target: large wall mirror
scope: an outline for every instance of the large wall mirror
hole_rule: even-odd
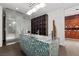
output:
[[[3,27],[4,31],[2,32],[4,33],[3,36],[3,45],[7,45],[11,44],[16,43],[16,41],[20,40],[18,39],[20,35],[22,32],[24,33],[28,32],[26,31],[30,29],[29,28],[27,25],[29,21],[27,20],[28,18],[24,15],[26,14],[21,13],[11,9],[5,8],[4,9],[4,15],[3,20],[5,20],[3,24],[5,24]]]

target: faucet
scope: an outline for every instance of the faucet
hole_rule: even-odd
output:
[[[39,35],[39,30],[37,30],[37,34]]]

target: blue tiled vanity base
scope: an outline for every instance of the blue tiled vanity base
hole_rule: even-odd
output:
[[[23,50],[26,54],[26,55],[31,56],[48,56],[49,54],[49,44],[45,43],[41,41],[39,41],[35,38],[33,37],[29,37],[29,38],[26,36],[22,36],[20,41],[21,45],[21,46]]]

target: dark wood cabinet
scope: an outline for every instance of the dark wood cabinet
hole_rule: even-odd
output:
[[[31,20],[31,33],[33,34],[37,34],[37,31],[39,31],[39,35],[48,35],[48,15],[46,14],[32,19]]]

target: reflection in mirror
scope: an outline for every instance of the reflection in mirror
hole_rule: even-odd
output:
[[[7,18],[9,17],[6,17],[6,44],[16,39],[16,20],[11,18],[12,17]]]

